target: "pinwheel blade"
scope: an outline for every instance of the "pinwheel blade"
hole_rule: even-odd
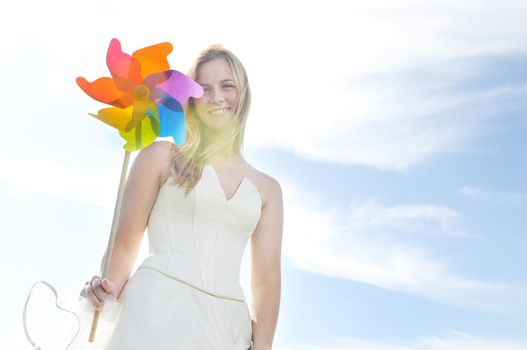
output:
[[[118,89],[125,91],[131,91],[135,86],[143,81],[141,74],[141,66],[138,60],[127,54],[121,51],[121,43],[115,38],[111,40],[107,53],[106,62],[113,78]]]
[[[163,102],[158,104],[158,108],[161,126],[160,133],[160,137],[172,137],[176,145],[182,145],[186,142],[185,115],[182,106],[177,100],[167,97]]]
[[[165,42],[140,49],[136,51],[131,56],[136,59],[140,63],[141,69],[141,76],[144,78],[152,74],[161,72],[169,70],[170,66],[167,60],[167,56],[171,53],[173,49],[171,43]]]
[[[156,113],[155,115],[149,115],[142,119],[142,121],[128,132],[119,130],[119,133],[121,136],[127,143],[123,146],[126,151],[132,152],[146,147],[155,141],[159,134],[160,130],[160,124],[159,117]]]
[[[132,94],[119,90],[116,86],[112,78],[106,77],[101,77],[90,83],[84,77],[78,77],[76,81],[80,88],[87,94],[94,99],[101,102],[112,105],[116,107],[123,108],[130,106],[132,103]]]
[[[121,131],[125,131],[130,130],[133,126],[133,106],[125,108],[107,108],[99,110],[98,114],[89,114],[105,123]]]
[[[182,106],[186,103],[189,97],[200,98],[203,94],[203,89],[199,84],[181,72],[175,70],[172,70],[158,74],[155,74],[150,76],[145,79],[145,83],[149,84],[153,81],[159,81],[161,76],[167,77],[167,79],[156,84],[152,92],[153,97],[162,96],[163,94],[167,94],[174,99],[176,99]]]

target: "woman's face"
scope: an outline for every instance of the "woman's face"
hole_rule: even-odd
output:
[[[238,90],[235,84],[232,70],[226,61],[222,58],[217,58],[200,65],[198,69],[196,81],[203,87],[204,93],[202,97],[195,100],[195,105],[198,116],[203,123],[210,129],[216,131],[221,131],[225,126],[229,124],[234,115],[234,110],[239,98],[238,94]]]

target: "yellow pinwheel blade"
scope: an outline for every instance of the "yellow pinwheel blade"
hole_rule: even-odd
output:
[[[119,130],[119,133],[123,139],[128,142],[123,146],[127,151],[132,152],[143,148],[153,143],[159,134],[160,130],[160,126],[159,117],[156,110],[156,113],[152,115],[149,115],[142,119],[141,123],[138,124],[128,132]]]
[[[126,131],[130,130],[133,126],[133,113],[134,109],[132,105],[124,109],[120,108],[106,108],[99,110],[98,115],[90,114],[91,115],[109,125],[121,131]]]

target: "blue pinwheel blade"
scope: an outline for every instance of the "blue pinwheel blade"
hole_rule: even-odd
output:
[[[176,145],[183,145],[186,141],[185,118],[183,108],[179,102],[169,96],[166,96],[161,103],[158,103],[158,110],[160,121],[160,132],[159,136],[164,137],[172,137]]]

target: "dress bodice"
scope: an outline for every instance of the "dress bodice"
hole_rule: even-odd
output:
[[[242,256],[248,242],[260,218],[262,201],[258,188],[245,176],[232,197],[227,200],[217,173],[212,165],[206,164],[200,179],[188,196],[184,198],[184,189],[169,184],[170,177],[160,189],[148,220],[149,255],[138,268],[145,267],[152,268],[215,295],[242,300],[246,300],[240,284],[239,278]]]

